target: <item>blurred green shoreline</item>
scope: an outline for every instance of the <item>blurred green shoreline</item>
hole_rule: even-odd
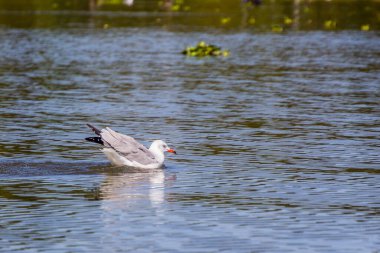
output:
[[[30,1],[20,0],[10,1],[0,0],[0,27],[31,28],[80,27],[108,28],[117,27],[124,27],[161,26],[165,27],[176,26],[197,27],[202,28],[241,29],[259,31],[283,32],[291,30],[296,31],[319,30],[358,30],[365,31],[380,30],[380,1],[374,0],[336,0],[328,1],[316,0],[312,1],[294,0],[261,0],[260,4],[254,4],[255,1],[221,0],[192,1],[180,0],[164,1],[142,0],[89,0],[77,1],[71,0],[67,1],[61,0],[38,0]]]

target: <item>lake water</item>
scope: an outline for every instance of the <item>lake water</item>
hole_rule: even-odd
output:
[[[0,29],[0,246],[2,252],[26,251],[67,252],[360,252],[380,252],[380,43],[378,32],[344,31],[291,31],[279,34],[200,28],[192,29],[181,27],[122,27],[105,29],[73,25],[75,27],[26,29],[9,26]],[[179,153],[175,156],[167,155],[165,170],[147,171],[111,167],[97,146],[83,140],[91,134],[85,123],[92,123],[100,127],[111,126],[116,130],[130,135],[147,145],[154,139],[163,139]],[[216,44],[231,51],[231,56],[223,58],[188,58],[179,53],[188,45],[196,44],[200,40]]]

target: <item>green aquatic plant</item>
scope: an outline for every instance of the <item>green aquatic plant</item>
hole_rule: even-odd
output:
[[[230,23],[231,19],[230,17],[225,17],[227,18],[221,18],[221,20],[220,21],[222,25],[226,25],[226,24]]]
[[[224,50],[217,46],[205,43],[204,41],[200,41],[195,47],[190,46],[186,48],[186,49],[182,51],[182,54],[189,56],[197,57],[212,56],[229,56],[230,52],[228,50]]]
[[[253,25],[256,23],[256,19],[253,17],[252,17],[248,20],[248,24]]]
[[[331,30],[335,29],[337,24],[336,21],[332,20],[326,20],[324,23],[324,28],[330,30]]]
[[[294,21],[290,18],[286,16],[284,18],[284,24],[287,25],[291,25],[293,22]]]
[[[272,32],[279,33],[283,32],[284,30],[284,28],[280,25],[275,24],[277,25],[272,25]]]
[[[369,31],[370,29],[370,25],[368,24],[364,24],[366,25],[362,25],[361,28],[362,31]]]

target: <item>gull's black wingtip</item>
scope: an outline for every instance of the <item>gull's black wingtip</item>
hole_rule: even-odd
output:
[[[90,142],[93,142],[99,144],[104,145],[104,143],[101,138],[102,137],[88,137],[84,139]]]

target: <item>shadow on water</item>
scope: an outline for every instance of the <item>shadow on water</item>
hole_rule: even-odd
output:
[[[113,167],[106,163],[82,162],[61,162],[57,161],[53,162],[44,162],[22,161],[4,161],[0,163],[0,175],[3,177],[11,176],[20,177],[47,176],[62,175],[81,175],[98,174],[108,172],[113,173],[115,170],[115,173],[123,172],[123,168],[119,168]]]
[[[164,202],[164,197],[163,190],[165,182],[174,182],[176,179],[176,175],[171,173],[165,173],[164,169],[151,170],[141,169],[124,166],[115,167],[105,163],[82,162],[76,163],[70,163],[48,162],[40,163],[22,161],[24,162],[4,162],[0,163],[0,177],[4,179],[10,177],[7,183],[0,185],[0,198],[17,201],[28,202],[42,202],[50,201],[55,198],[59,199],[59,193],[64,193],[64,198],[77,197],[81,195],[88,200],[102,200],[109,199],[123,201],[129,201],[136,197],[145,195],[139,191],[139,187],[145,188],[148,184],[150,200],[155,203]],[[64,190],[74,187],[70,184],[71,176],[87,178],[89,175],[99,179],[99,185],[88,188],[76,188],[73,190]],[[69,182],[58,183],[63,175]],[[45,179],[51,179],[55,181],[54,183],[48,183]],[[44,196],[46,194],[52,197]]]
[[[162,169],[150,170],[124,166],[114,166],[106,162],[86,162],[82,161],[74,162],[61,161],[47,162],[38,162],[18,160],[19,161],[4,161],[0,162],[0,176],[3,177],[35,177],[48,176],[71,175],[95,175],[118,176],[130,175],[132,177],[138,175],[147,175],[161,172],[166,169],[167,169],[165,165]]]

